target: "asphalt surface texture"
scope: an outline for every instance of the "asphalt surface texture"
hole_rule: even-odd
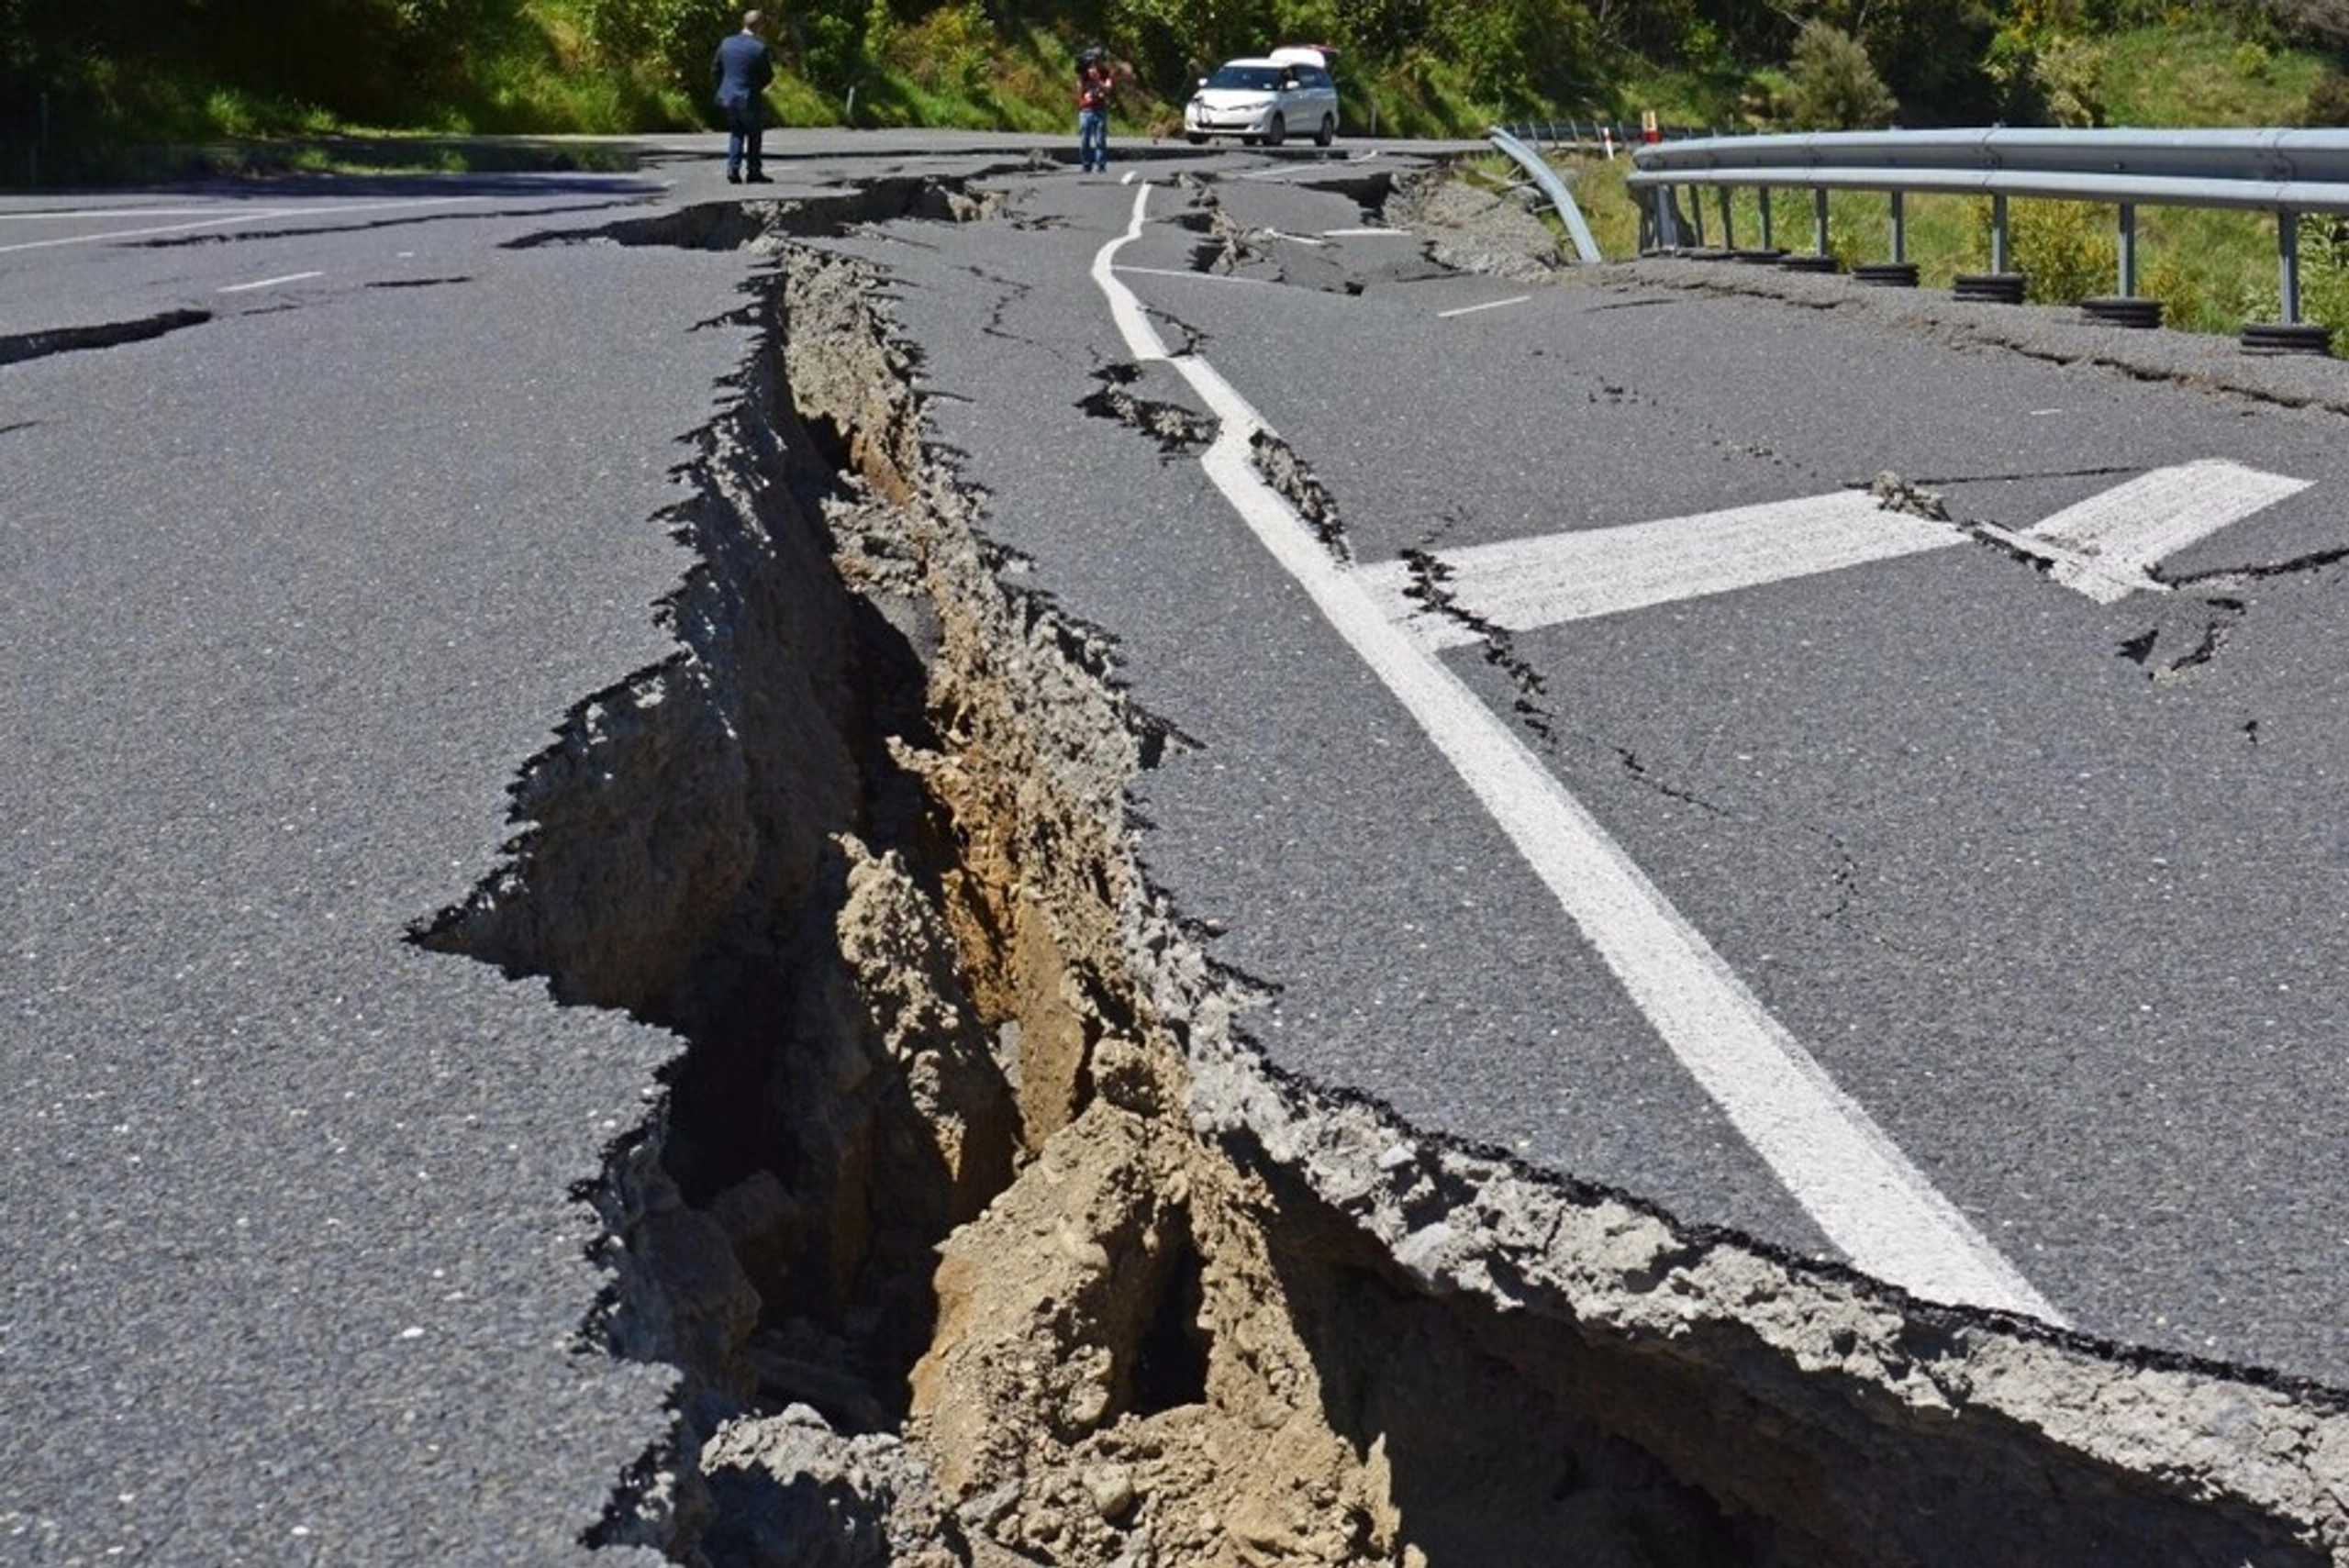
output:
[[[2100,606],[1987,544],[1517,634],[1503,662],[1461,649],[1445,659],[1511,721],[1792,1034],[2069,1321],[2092,1334],[2340,1383],[2349,1370],[2337,1302],[2344,1228],[2337,1084],[2349,850],[2327,801],[2343,754],[2341,662],[2326,651],[2343,584],[2337,432],[2338,366],[2241,367],[2232,342],[2192,344],[2150,373],[2064,311],[1887,305],[1844,281],[1790,281],[1785,301],[1728,295],[1684,261],[1605,269],[1533,291],[1502,279],[1386,277],[1365,258],[1356,289],[1325,286],[1329,244],[1374,248],[1340,170],[1272,169],[1211,187],[1262,252],[1227,275],[1201,275],[1181,192],[1168,192],[1117,265],[1170,341],[1197,349],[1252,403],[1330,494],[1354,562],[1833,492],[1892,471],[1941,492],[1954,517],[2020,529],[2152,469],[2221,458],[2313,483],[2165,562],[2179,591]],[[1191,742],[1140,786],[1144,862],[1184,908],[1221,932],[1212,951],[1268,992],[1248,1027],[1284,1066],[1386,1099],[1413,1119],[1800,1251],[1831,1254],[1815,1227],[1656,1042],[1615,984],[1403,715],[1208,488],[1194,460],[1108,421],[1066,418],[1109,375],[1141,398],[1193,402],[1162,365],[1135,370],[1110,322],[1081,308],[1077,280],[1131,218],[1135,194],[1117,173],[1021,186],[1028,228],[860,247],[900,279],[942,433],[991,495],[989,530],[1033,562],[1029,583],[1114,634],[1137,698]]]
[[[1942,317],[1805,279],[1783,299],[1728,294],[1687,263],[1609,267],[1534,286],[1446,274],[1362,206],[1364,179],[1416,155],[1341,144],[1331,159],[1160,148],[1092,177],[1006,139],[777,138],[773,195],[832,189],[885,168],[981,181],[1010,204],[995,221],[882,225],[832,243],[885,265],[940,439],[988,498],[985,529],[1019,558],[1008,579],[1110,634],[1134,699],[1183,739],[1135,798],[1144,864],[1263,997],[1245,1027],[1282,1067],[1386,1101],[1417,1123],[1808,1254],[1829,1244],[1695,1084],[1407,717],[1233,517],[1196,460],[1091,407],[1107,378],[1169,406],[1191,401],[1163,365],[1134,367],[1088,271],[1156,185],[1121,273],[1169,336],[1209,359],[1329,492],[1353,562],[1820,494],[1892,471],[1943,492],[1954,516],[2020,528],[2146,470],[2219,457],[2313,483],[2165,563],[2221,585],[2099,605],[1984,544],[1517,634],[1504,661],[1445,654],[1908,1157],[2083,1330],[2349,1386],[2348,1083],[2349,844],[2332,805],[2349,743],[2342,668],[2341,369],[2291,366],[2285,394],[2130,372],[2054,311]],[[0,1156],[13,1210],[0,1309],[0,1558],[32,1562],[562,1561],[662,1426],[666,1378],[584,1344],[596,1219],[571,1194],[640,1115],[674,1039],[403,940],[499,863],[510,782],[573,705],[668,653],[653,608],[688,563],[654,518],[743,349],[740,254],[520,241],[737,195],[701,139],[654,150],[640,175],[309,181],[0,203],[0,628],[12,653],[0,703],[20,784],[8,817]],[[1202,192],[1253,239],[1230,272],[1203,273]]]

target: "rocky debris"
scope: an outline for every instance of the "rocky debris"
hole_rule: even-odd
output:
[[[1525,282],[1545,281],[1565,265],[1557,239],[1545,224],[1521,203],[1460,180],[1448,170],[1437,169],[1397,182],[1386,206],[1385,221],[1411,230],[1430,241],[1435,259],[1446,267]]]
[[[1877,474],[1868,486],[1869,492],[1883,510],[1898,512],[1943,522],[1952,520],[1942,494],[1913,484],[1896,473],[1886,471]]]
[[[952,1568],[966,1560],[950,1545],[949,1520],[937,1484],[917,1453],[893,1434],[841,1437],[813,1408],[795,1404],[772,1416],[740,1418],[722,1426],[702,1451],[701,1462],[712,1501],[713,1520],[701,1540],[701,1551],[709,1561],[747,1568]]]
[[[1130,363],[1107,367],[1097,374],[1100,386],[1078,405],[1087,413],[1130,427],[1152,438],[1164,453],[1174,455],[1199,450],[1213,442],[1220,423],[1211,417],[1174,403],[1139,396],[1133,389],[1141,378],[1141,368]]]
[[[1352,561],[1352,551],[1336,500],[1288,443],[1270,431],[1257,430],[1252,438],[1251,456],[1258,472],[1310,527],[1322,545],[1341,562]]]

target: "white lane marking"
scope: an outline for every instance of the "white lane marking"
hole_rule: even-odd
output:
[[[183,233],[258,220],[275,213],[241,214],[206,220],[139,228],[61,237],[44,240],[22,241],[0,246],[0,253]]]
[[[324,276],[323,271],[309,271],[221,287],[217,292],[223,294],[231,294],[252,291]]]
[[[1865,491],[1843,492],[1614,528],[1574,531],[1446,551],[1439,558],[1450,574],[1444,585],[1458,606],[1497,627],[1523,631],[1964,544],[1966,536],[1951,526],[1885,508]],[[1462,646],[1478,639],[1475,629],[1408,596],[1412,581],[1409,563],[1398,561],[1362,568],[1360,574],[1433,648]]]
[[[78,235],[0,245],[0,253],[156,237],[285,217],[331,218],[355,213],[479,202],[486,198],[472,195],[462,195],[309,207],[268,207],[183,223]],[[81,216],[100,218],[114,215],[95,209]]]
[[[1275,228],[1269,228],[1262,231],[1267,238],[1285,240],[1315,248],[1327,248],[1330,242],[1326,238],[1290,233]]]
[[[220,209],[216,206],[176,208],[162,207],[148,208],[61,208],[34,211],[0,212],[0,222],[56,220],[61,219],[184,217],[203,217],[217,214]]]
[[[1282,286],[1275,280],[1231,274],[1211,273],[1178,269],[1167,269],[1121,265],[1115,269],[1118,272],[1137,275],[1146,275],[1185,279],[1213,284],[1235,284],[1260,286]]]
[[[1460,307],[1437,313],[1437,319],[1447,319],[1521,304],[1528,302],[1531,295],[1520,295],[1464,307]]]
[[[2018,1311],[2060,1324],[2056,1311],[1906,1159],[1858,1105],[1845,1096],[1548,769],[1441,662],[1387,619],[1376,596],[1322,548],[1300,517],[1255,469],[1251,441],[1265,424],[1236,390],[1195,352],[1171,358],[1138,299],[1113,273],[1114,254],[1141,235],[1151,189],[1143,185],[1126,232],[1097,252],[1091,273],[1136,359],[1170,362],[1220,420],[1218,436],[1202,459],[1205,471],[1263,545],[1415,718],[1607,963],[1673,1051],[1826,1234],[1858,1266],[1924,1297]]]
[[[2101,603],[2112,603],[2139,590],[2165,591],[2149,573],[2161,560],[2246,517],[2310,488],[2309,482],[2269,473],[2223,460],[2207,460],[2156,471],[2062,510],[2025,531],[2029,539],[2054,547],[2052,577]]]
[[[1573,531],[1444,551],[1445,588],[1455,606],[1476,619],[1510,631],[1524,631],[1925,552],[1963,543],[1967,535],[1955,527],[1881,507],[1866,492],[1848,491],[1633,525]],[[2019,531],[1982,523],[1972,528],[2050,562],[2051,580],[2103,604],[2135,592],[2168,592],[2149,572],[2166,555],[2310,487],[2308,483],[2218,459],[2152,471]],[[1390,617],[1408,624],[1433,650],[1466,646],[1479,638],[1463,617],[1433,611],[1411,594],[1410,565],[1399,561],[1364,566],[1359,574],[1387,603]]]
[[[1325,238],[1390,238],[1417,239],[1413,231],[1403,228],[1363,227],[1330,229],[1322,232]]]

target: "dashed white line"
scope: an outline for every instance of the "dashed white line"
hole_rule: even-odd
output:
[[[1531,299],[1531,295],[1520,295],[1468,306],[1461,307],[1438,313],[1437,319],[1447,319],[1526,303]]]
[[[322,271],[308,271],[220,287],[217,292],[223,294],[232,294],[253,291],[316,278],[325,275]]]
[[[1256,471],[1251,442],[1267,428],[1243,397],[1197,353],[1171,357],[1136,297],[1113,273],[1115,253],[1140,236],[1151,193],[1139,190],[1129,228],[1097,252],[1091,272],[1130,348],[1140,360],[1168,361],[1221,421],[1202,465],[1237,514],[1418,722],[1622,984],[1667,1045],[1833,1242],[1860,1267],[1928,1298],[2014,1310],[2060,1323],[2059,1316],[1801,1048],[1539,759],[1431,652],[1388,619],[1373,591],[1328,554],[1292,507]]]

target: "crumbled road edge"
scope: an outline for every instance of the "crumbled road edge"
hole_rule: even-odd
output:
[[[1241,995],[1137,871],[1125,792],[1164,733],[1117,690],[1100,637],[1003,582],[975,495],[926,442],[923,406],[867,271],[818,250],[759,240],[772,261],[739,398],[704,435],[675,526],[704,560],[670,607],[679,657],[586,704],[519,784],[514,862],[421,938],[551,982],[558,996],[662,1021],[692,1042],[671,1091],[591,1196],[608,1222],[613,1292],[585,1327],[617,1354],[677,1366],[677,1428],[622,1478],[595,1543],[654,1546],[685,1563],[1547,1563],[2320,1562],[2349,1561],[2349,1420],[2336,1394],[2232,1370],[2143,1355],[1998,1317],[1921,1305],[1865,1279],[1684,1225],[1638,1201],[1417,1133],[1380,1106],[1278,1073],[1243,1036]]]

